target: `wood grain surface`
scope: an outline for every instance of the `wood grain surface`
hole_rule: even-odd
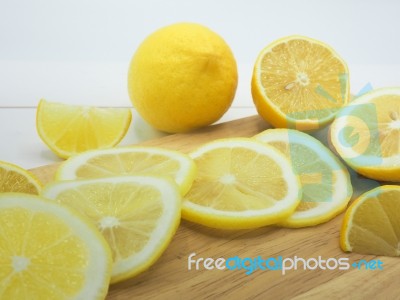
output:
[[[339,231],[342,219],[341,215],[329,222],[318,226],[300,229],[289,229],[270,226],[253,230],[228,231],[211,229],[188,222],[182,221],[177,233],[166,251],[158,261],[148,270],[135,278],[110,286],[107,300],[138,299],[324,299],[400,299],[400,287],[399,283],[400,263],[399,258],[380,257],[343,253],[339,246]],[[383,270],[369,270],[353,268],[346,270],[292,270],[283,275],[281,271],[258,270],[247,276],[244,270],[193,270],[188,270],[188,256],[192,253],[196,253],[196,257],[227,258],[237,256],[255,258],[260,256],[264,259],[271,257],[288,257],[317,258],[321,255],[322,259],[348,257],[350,264],[364,258],[366,260],[379,259],[383,262]],[[171,135],[139,144],[142,145],[157,146],[187,152],[206,142],[219,138],[232,137],[249,137],[270,127],[257,116],[254,116],[217,125],[192,133]],[[52,181],[58,164],[31,169],[44,183]]]

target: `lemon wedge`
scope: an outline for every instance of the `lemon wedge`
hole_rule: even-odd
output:
[[[390,185],[386,185],[374,189],[363,194],[351,204],[345,215],[340,235],[340,245],[343,250],[349,252],[355,252],[365,254],[392,256],[400,256],[400,186]]]
[[[130,109],[124,108],[101,108],[85,106],[78,106],[46,101],[43,98],[39,103],[37,110],[36,122],[36,126],[39,136],[48,147],[58,156],[62,158],[67,158],[73,155],[92,149],[110,148],[116,145],[120,142],[127,132],[132,118]]]

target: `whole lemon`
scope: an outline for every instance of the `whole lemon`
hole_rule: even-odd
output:
[[[162,28],[148,36],[138,48],[131,61],[128,77],[128,89],[132,103],[142,117],[155,128],[167,132],[185,132],[211,124],[218,120],[225,113],[232,103],[236,90],[238,78],[236,61],[230,48],[220,36],[208,28],[198,24],[190,23],[179,23]]]

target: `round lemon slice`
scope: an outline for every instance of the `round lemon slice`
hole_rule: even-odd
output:
[[[239,138],[221,139],[204,145],[190,154],[197,164],[198,174],[191,189],[185,197],[182,208],[182,217],[187,220],[210,227],[228,229],[239,229],[254,228],[279,222],[286,218],[293,213],[301,198],[301,192],[299,180],[293,171],[289,161],[285,156],[273,148],[251,139]]]
[[[4,161],[0,161],[0,193],[5,192],[17,192],[31,194],[39,194],[41,188],[41,184],[37,178],[34,175],[28,171],[18,166]]]
[[[90,221],[69,208],[36,196],[19,193],[5,193],[0,195],[0,249],[1,254],[0,273],[1,299],[16,299],[20,300],[41,299],[104,299],[108,290],[112,262],[110,250],[104,239]]]
[[[302,187],[302,198],[294,213],[286,219],[279,224],[286,227],[300,227],[313,226],[330,220],[343,211],[344,211],[352,195],[352,188],[349,174],[346,168],[321,142],[309,135],[296,130],[284,129],[269,129],[255,136],[256,139],[265,143],[277,149],[290,159],[295,173],[299,176]]]
[[[390,185],[386,185],[374,189],[363,194],[351,204],[345,215],[340,235],[340,242],[341,248],[345,251],[366,254],[393,256],[400,256],[400,186]]]
[[[303,130],[315,130],[323,127],[332,121],[337,111],[348,102],[350,98],[349,75],[347,65],[331,47],[319,41],[304,36],[289,36],[275,41],[262,50],[255,63],[252,79],[252,96],[259,114],[273,126]]]
[[[135,146],[133,147],[128,147],[89,151],[73,157],[62,163],[56,173],[56,180],[66,180],[95,178],[124,175],[146,175],[167,176],[174,180],[178,185],[183,196],[190,188],[196,173],[196,165],[189,156],[176,151],[153,147],[145,147]]]
[[[179,191],[175,183],[165,179],[147,176],[126,176],[52,183],[43,189],[43,196],[74,208],[90,218],[104,236],[111,248],[114,262],[111,277],[111,283],[113,283],[130,278],[144,271],[157,261],[172,239],[179,225],[181,201]]]
[[[330,127],[330,140],[337,153],[344,159],[347,164],[357,172],[369,178],[378,180],[400,182],[400,88],[382,88],[367,93],[357,98],[339,112],[335,120]]]
[[[130,109],[124,108],[101,108],[85,106],[70,105],[59,103],[51,102],[41,99],[37,109],[36,126],[39,136],[48,147],[58,156],[62,158],[67,158],[73,155],[92,149],[110,148],[118,144],[127,133],[132,117]]]

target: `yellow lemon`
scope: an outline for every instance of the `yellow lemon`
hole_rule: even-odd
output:
[[[369,178],[379,180],[400,182],[400,88],[383,88],[375,90],[361,96],[353,101],[339,112],[335,120],[330,127],[330,139],[331,143],[338,153],[345,161],[345,162],[357,172]]]
[[[198,24],[188,23],[178,23],[160,29],[147,37],[138,48],[132,59],[129,70],[128,79],[129,94],[134,106],[142,117],[155,128],[168,132],[184,132],[211,124],[218,120],[225,113],[232,103],[236,90],[238,77],[236,62],[231,50],[224,40],[217,34],[206,27]]]
[[[304,36],[288,36],[274,42],[261,51],[255,63],[252,80],[252,93],[254,102],[260,115],[271,124],[276,127],[291,128],[301,130],[315,130],[323,127],[333,120],[336,112],[349,101],[350,93],[348,70],[347,65],[331,47],[319,41]]]

